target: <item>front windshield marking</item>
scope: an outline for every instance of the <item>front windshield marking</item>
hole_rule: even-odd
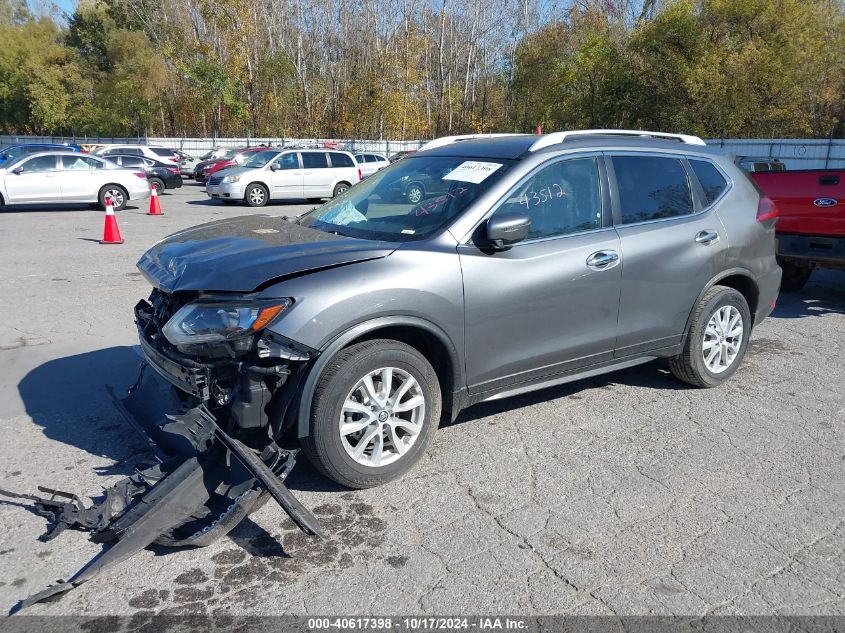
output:
[[[472,202],[492,187],[512,167],[513,161],[504,159],[476,159],[469,157],[422,156],[407,158],[377,172],[339,196],[303,215],[297,223],[320,230],[365,239],[396,241],[407,241],[424,239],[445,227],[466,210]]]

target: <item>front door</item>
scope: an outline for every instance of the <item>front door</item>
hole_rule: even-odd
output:
[[[540,167],[512,190],[494,213],[526,213],[532,221],[528,239],[505,250],[491,251],[471,242],[458,248],[464,279],[467,378],[470,392],[478,393],[565,372],[611,359],[616,336],[621,277],[619,237],[611,225],[602,158],[594,155],[563,159]]]
[[[5,178],[6,190],[10,203],[35,203],[58,202],[61,198],[61,190],[58,175],[56,155],[45,155],[31,158],[15,166],[11,172],[7,172]]]
[[[616,358],[620,358],[654,349],[670,347],[681,342],[689,316],[700,293],[713,277],[723,268],[728,241],[724,228],[716,212],[719,202],[703,209],[692,194],[691,177],[685,160],[680,157],[628,153],[609,156],[609,169],[614,175],[618,202],[615,219],[624,255]]]
[[[270,179],[272,187],[271,199],[299,199],[304,197],[303,186],[303,171],[300,166],[299,155],[295,152],[280,155],[273,163]]]

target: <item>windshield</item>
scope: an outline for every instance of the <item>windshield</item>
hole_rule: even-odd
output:
[[[7,160],[21,156],[26,153],[26,147],[22,146],[13,147],[13,146],[8,148],[3,149],[2,152]]]
[[[242,166],[249,168],[259,168],[264,166],[279,154],[279,152],[274,150],[269,150],[265,151],[262,151],[245,154]]]
[[[302,216],[297,223],[320,230],[363,239],[398,241],[421,240],[443,228],[458,216],[476,199],[490,188],[514,163],[510,160],[483,158],[419,156],[400,161],[372,175],[343,194]]]

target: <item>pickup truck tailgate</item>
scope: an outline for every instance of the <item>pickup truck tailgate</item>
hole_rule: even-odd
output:
[[[761,190],[776,203],[779,213],[779,217],[776,229],[778,233],[821,236],[845,237],[845,170],[798,170],[790,171],[755,172],[750,175]]]

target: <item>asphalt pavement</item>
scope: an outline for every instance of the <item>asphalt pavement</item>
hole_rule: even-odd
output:
[[[33,606],[32,614],[490,614],[738,614],[845,615],[845,273],[821,271],[800,294],[783,295],[774,314],[756,328],[743,366],[727,384],[712,390],[693,389],[675,380],[659,362],[519,397],[476,406],[439,430],[430,451],[405,479],[367,491],[345,491],[319,475],[302,459],[287,483],[300,500],[320,518],[328,538],[321,542],[301,534],[275,504],[269,503],[222,540],[200,550],[149,549],[55,602]],[[160,196],[164,217],[147,217],[145,205],[117,213],[124,245],[101,245],[103,213],[85,207],[0,211],[0,488],[34,494],[39,483],[90,496],[126,474],[147,455],[114,409],[105,385],[124,390],[136,379],[138,363],[132,307],[151,290],[134,265],[145,249],[168,234],[191,225],[254,211],[212,203],[190,180],[183,189]],[[0,611],[70,575],[101,550],[82,533],[67,531],[48,543],[38,542],[46,522],[19,503],[0,500]],[[313,205],[276,204],[258,212],[294,216]]]

